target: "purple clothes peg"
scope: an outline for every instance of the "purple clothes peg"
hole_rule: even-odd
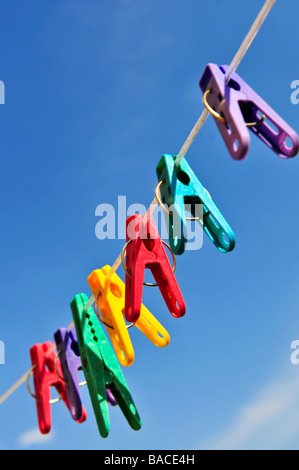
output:
[[[66,388],[66,392],[68,401],[73,419],[77,421],[85,415],[86,420],[86,414],[82,404],[79,380],[79,372],[82,368],[80,353],[77,338],[75,327],[74,327],[69,331],[65,328],[60,328],[55,332],[54,337],[58,352]],[[107,401],[112,406],[116,406],[117,403],[113,395],[109,389],[107,389]]]
[[[67,397],[70,408],[71,414],[74,420],[79,420],[82,418],[83,410],[79,381],[79,371],[82,367],[75,328],[74,326],[69,332],[66,328],[60,328],[54,333],[54,337],[60,361],[63,374],[63,379],[65,383]]]
[[[201,89],[204,94],[204,102],[206,107],[213,115],[214,119],[232,158],[239,160],[244,159],[248,152],[250,144],[250,137],[248,128],[278,155],[282,158],[288,158],[293,157],[299,152],[299,138],[296,132],[252,89],[234,72],[226,85],[225,76],[229,66],[219,66],[215,64],[208,64],[200,80],[199,84]]]
[[[110,404],[112,406],[117,406],[117,403],[112,393],[109,389],[106,389],[107,396],[107,400]]]

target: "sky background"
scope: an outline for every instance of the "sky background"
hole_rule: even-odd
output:
[[[57,0],[42,2],[1,0],[0,9],[0,79],[5,83],[6,103],[0,107],[1,130],[0,149],[1,160],[0,182],[2,223],[0,245],[0,277],[2,292],[0,338],[5,344],[6,364],[0,366],[0,395],[30,368],[29,348],[36,343],[52,340],[54,331],[69,324],[72,319],[69,304],[75,294],[85,292],[91,296],[86,277],[94,270],[114,262],[123,247],[123,240],[97,240],[95,208],[102,203],[117,205],[117,196],[127,196],[127,204],[140,203],[146,206],[153,200],[156,183],[156,166],[163,153],[177,154],[203,109],[198,82],[207,63],[229,64],[264,2],[260,0],[245,2],[234,0],[170,0],[101,0]],[[86,423],[79,425],[73,421],[62,403],[52,407],[52,433],[42,439],[37,430],[36,405],[23,384],[0,408],[0,449],[299,449],[299,366],[290,364],[291,341],[299,339],[298,258],[298,191],[299,157],[283,161],[251,133],[251,150],[244,161],[236,162],[230,157],[213,121],[210,117],[186,156],[188,162],[235,232],[237,248],[230,254],[221,254],[205,235],[202,250],[178,256],[176,275],[188,308],[184,319],[175,319],[169,313],[158,290],[144,289],[144,303],[170,333],[172,343],[165,349],[158,349],[136,329],[130,330],[135,352],[135,364],[123,370],[144,425],[139,432],[132,431],[118,408],[110,409],[111,430],[107,440],[99,436],[87,389],[81,390],[88,417]],[[278,1],[238,70],[239,75],[294,128],[299,132],[299,107],[291,103],[291,81],[299,79],[298,0]],[[124,279],[121,266],[117,273]]]

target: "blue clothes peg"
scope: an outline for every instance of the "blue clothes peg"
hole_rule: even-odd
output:
[[[198,221],[207,235],[221,252],[228,252],[233,250],[235,246],[235,235],[217,207],[212,200],[210,195],[197,178],[188,164],[185,158],[180,162],[177,168],[175,164],[176,157],[171,155],[164,154],[161,159],[156,169],[161,197],[161,202],[166,214],[166,224],[169,228],[169,239],[171,248],[174,254],[178,255],[184,252],[187,239],[187,233],[185,209],[185,204],[189,204],[193,219]],[[197,213],[195,208],[197,204],[203,204],[203,218],[196,217]]]

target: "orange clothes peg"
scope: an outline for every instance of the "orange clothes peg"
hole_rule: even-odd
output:
[[[95,298],[97,306],[102,316],[103,322],[107,327],[107,330],[119,361],[124,366],[129,366],[133,364],[134,360],[134,351],[128,329],[129,325],[127,326],[124,318],[125,298],[125,285],[115,272],[110,278],[111,267],[107,265],[101,269],[93,271],[88,278],[88,282]],[[155,345],[162,348],[168,345],[170,341],[169,334],[150,312],[142,305],[139,319],[135,323],[136,327]]]

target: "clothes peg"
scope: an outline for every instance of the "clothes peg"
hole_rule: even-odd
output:
[[[70,408],[71,414],[74,420],[80,420],[84,411],[85,411],[82,404],[79,380],[79,371],[82,367],[75,330],[73,327],[70,332],[65,328],[60,328],[54,333],[54,337],[61,365],[63,377],[65,385],[67,397]]]
[[[136,322],[140,316],[143,290],[145,269],[150,269],[157,284],[144,283],[147,285],[158,286],[160,291],[169,310],[172,315],[177,318],[184,316],[186,312],[186,306],[165,250],[152,216],[147,214],[143,216],[139,214],[135,214],[126,220],[127,235],[127,242],[125,246],[126,256],[125,302],[125,314],[127,321]]]
[[[71,303],[71,308],[76,329],[83,370],[86,380],[100,435],[104,438],[108,436],[110,428],[110,423],[106,389],[109,388],[130,426],[135,430],[141,429],[141,421],[137,410],[115,354],[106,337],[102,329],[95,313],[91,306],[86,312],[86,306],[88,302],[88,297],[84,294],[80,294],[75,296]]]
[[[296,132],[251,88],[235,73],[231,76],[230,80],[226,84],[225,75],[228,70],[228,66],[219,66],[215,64],[208,64],[200,80],[199,84],[202,91],[204,93],[203,100],[206,107],[212,114],[232,158],[239,160],[244,159],[248,152],[250,144],[250,136],[248,130],[249,129],[277,154],[282,158],[288,158],[293,157],[299,152],[299,138]]]
[[[42,434],[47,434],[50,432],[52,419],[51,418],[50,387],[54,386],[58,392],[60,398],[65,404],[70,411],[70,407],[68,401],[64,381],[58,376],[62,377],[62,371],[60,362],[55,353],[52,343],[48,341],[43,344],[37,344],[30,348],[30,353],[35,393],[34,397],[36,401],[37,412],[39,427]],[[78,422],[83,422],[84,418],[84,412],[81,418]]]
[[[129,366],[133,364],[134,360],[134,351],[128,329],[131,325],[126,325],[124,317],[125,301],[125,285],[115,272],[110,276],[111,267],[107,265],[100,270],[96,270],[89,275],[88,282],[90,287],[96,300],[97,305],[103,319],[103,323],[107,326],[107,330],[119,361],[124,366]],[[140,316],[134,325],[151,341],[158,347],[164,347],[168,345],[170,341],[169,334],[144,305],[141,305]]]
[[[117,403],[111,391],[107,388],[106,390],[107,398],[107,402],[112,406],[117,406]]]
[[[175,162],[176,158],[170,155],[163,155],[156,169],[161,197],[160,203],[164,209],[166,220],[166,224],[169,228],[169,240],[172,251],[177,255],[184,252],[187,240],[186,237],[187,231],[185,209],[185,204],[189,204],[193,218],[191,220],[197,220],[216,247],[222,252],[228,252],[233,250],[235,246],[235,236],[232,230],[211,198],[210,194],[202,185],[195,175],[185,159],[185,157],[176,168]],[[203,210],[202,218],[197,215],[195,208],[197,204],[202,204]],[[165,203],[171,211],[164,207]],[[156,192],[158,201],[160,198]]]
[[[67,397],[73,419],[77,421],[82,418],[82,413],[86,418],[86,413],[82,404],[79,377],[79,370],[82,370],[82,365],[81,360],[75,326],[69,331],[65,328],[60,328],[54,333],[54,337],[61,365],[63,377],[65,385]],[[107,396],[108,402],[113,406],[117,405],[113,396],[109,390],[107,390]]]

